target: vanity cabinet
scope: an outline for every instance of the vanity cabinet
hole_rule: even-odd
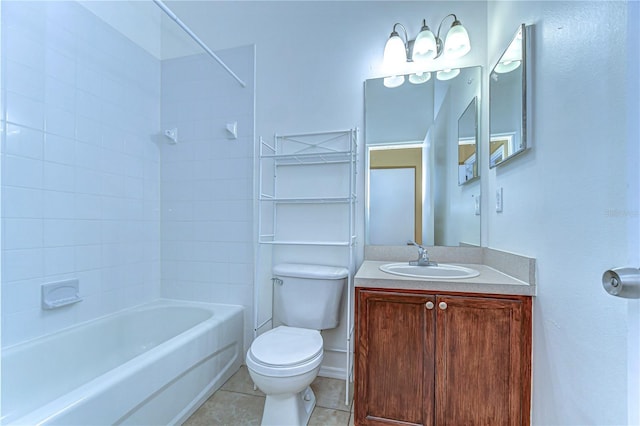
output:
[[[357,287],[356,293],[355,400],[355,425],[362,425],[489,425],[528,425],[530,421],[531,351],[531,298],[526,296],[513,296],[445,293],[365,288]]]

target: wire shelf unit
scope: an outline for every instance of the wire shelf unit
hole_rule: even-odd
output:
[[[356,234],[355,236],[357,152],[358,129],[284,135],[275,134],[272,143],[260,138],[259,163],[258,228],[258,244],[265,246],[273,246],[272,250],[278,250],[275,246],[326,247],[344,250],[343,266],[350,271],[347,281],[346,322],[346,348],[324,348],[326,350],[345,354],[345,370],[346,404],[348,404],[349,389],[353,379],[353,310]],[[270,319],[259,321],[260,297],[270,297],[273,302],[273,295],[261,295],[260,291],[273,291],[272,285],[269,290],[260,290],[255,292],[254,314],[255,322],[254,334],[257,335],[260,328],[273,321],[273,305]]]

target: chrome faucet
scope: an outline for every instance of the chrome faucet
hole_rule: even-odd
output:
[[[427,250],[426,248],[412,240],[410,240],[406,243],[410,245],[415,245],[418,249],[418,259],[415,261],[410,261],[409,264],[416,266],[435,266],[439,265],[435,262],[430,261]]]

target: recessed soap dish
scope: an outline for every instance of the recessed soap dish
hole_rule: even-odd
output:
[[[79,280],[76,279],[62,281],[44,284],[41,287],[41,293],[42,309],[46,310],[50,310],[73,304],[82,301],[82,299],[79,295]]]

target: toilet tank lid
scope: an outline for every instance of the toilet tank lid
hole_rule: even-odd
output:
[[[347,277],[349,273],[348,268],[341,267],[322,265],[301,264],[287,263],[283,263],[274,265],[273,270],[274,275],[279,276],[316,279],[342,279]]]

